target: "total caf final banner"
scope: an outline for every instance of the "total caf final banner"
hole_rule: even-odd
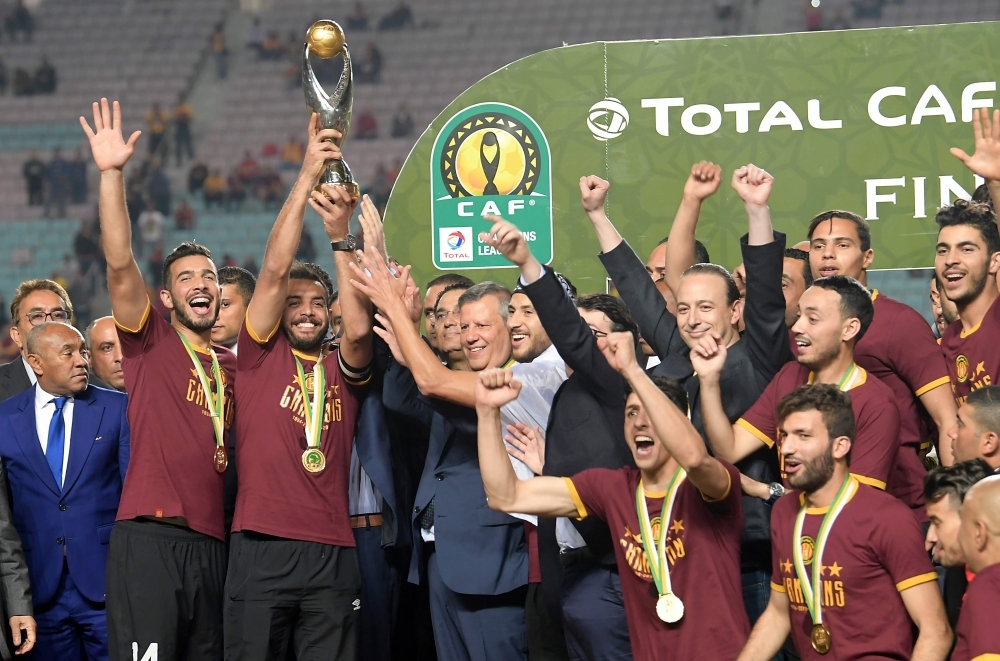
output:
[[[777,179],[770,203],[774,226],[789,235],[789,243],[803,239],[811,216],[828,209],[849,209],[870,220],[876,269],[924,267],[932,265],[936,208],[971,193],[981,182],[948,152],[955,145],[972,152],[972,111],[997,105],[1000,22],[761,36],[595,43],[557,48],[521,59],[484,78],[450,103],[417,140],[395,184],[384,216],[387,242],[398,262],[410,265],[419,284],[447,271],[466,271],[477,280],[493,279],[513,287],[516,271],[477,236],[488,227],[482,214],[498,214],[518,225],[538,259],[568,274],[582,292],[605,290],[606,277],[595,257],[600,248],[579,202],[579,177],[594,173],[612,182],[606,209],[610,219],[643,257],[668,233],[691,164],[705,159],[722,165],[726,183],[703,207],[698,233],[716,262],[734,268],[740,261],[738,238],[747,230],[742,203],[727,183],[733,169],[752,161]]]

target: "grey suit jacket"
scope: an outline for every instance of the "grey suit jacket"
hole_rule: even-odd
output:
[[[32,599],[28,571],[19,535],[14,527],[12,514],[9,505],[9,490],[5,467],[0,462],[0,609],[0,630],[4,631],[0,639],[0,658],[5,660],[13,658],[12,651],[11,634],[8,621],[12,615],[33,615]]]

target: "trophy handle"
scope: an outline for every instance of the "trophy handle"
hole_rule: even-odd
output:
[[[341,53],[344,60],[344,69],[332,94],[327,93],[317,79],[309,58],[310,48],[306,43],[303,50],[302,73],[302,81],[307,105],[310,110],[319,114],[322,128],[338,130],[342,135],[334,142],[340,147],[346,138],[350,126],[353,103],[353,72],[351,59],[348,47],[344,46]]]

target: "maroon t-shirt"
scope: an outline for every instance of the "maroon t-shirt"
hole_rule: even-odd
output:
[[[851,452],[850,471],[867,484],[884,489],[895,463],[899,442],[899,416],[892,392],[884,384],[859,367],[860,373],[848,385],[856,422],[856,433]],[[735,422],[770,447],[774,447],[777,437],[776,406],[781,399],[796,388],[810,382],[810,369],[796,362],[790,362],[784,365],[755,403]],[[779,453],[783,479],[786,478],[782,461]]]
[[[970,583],[965,594],[964,602],[956,628],[957,641],[950,661],[986,661],[1000,658],[1000,626],[997,626],[997,619],[1000,612],[1000,564],[994,564],[981,571]]]
[[[771,517],[772,553],[772,590],[788,594],[792,638],[803,661],[879,659],[909,660],[915,643],[914,626],[899,593],[916,585],[937,580],[937,576],[924,549],[921,526],[897,498],[862,484],[835,521],[822,558],[822,619],[831,636],[832,648],[828,655],[820,655],[811,647],[810,636],[813,625],[794,567],[792,544],[795,520],[805,496],[796,489],[775,502]],[[816,535],[828,508],[809,508],[804,522],[802,544],[807,573],[811,576]]]
[[[887,492],[897,497],[913,509],[921,521],[926,521],[923,493],[923,481],[926,471],[918,453],[922,450],[930,447],[931,439],[921,418],[922,410],[918,397],[936,388],[949,385],[947,367],[933,333],[925,320],[911,307],[887,297],[875,290],[872,294],[875,315],[871,324],[855,349],[854,356],[857,363],[891,390],[900,413],[900,445],[894,470],[888,482]]]
[[[953,323],[946,329],[940,345],[951,380],[952,388],[957,402],[960,407],[972,391],[983,387],[1000,383],[1000,351],[996,350],[1000,342],[1000,297],[993,303],[980,323],[968,332],[964,331],[960,320]]]
[[[580,519],[592,514],[607,522],[614,540],[633,655],[636,661],[688,659],[735,659],[748,637],[750,628],[742,598],[740,566],[740,539],[742,531],[742,503],[739,472],[731,465],[720,460],[730,474],[730,489],[723,498],[710,503],[687,478],[680,485],[669,525],[667,556],[673,592],[683,601],[685,613],[678,623],[668,624],[660,620],[656,613],[657,592],[642,543],[635,498],[641,472],[629,467],[616,470],[597,468],[587,470],[565,479],[576,502]],[[645,493],[654,536],[658,534],[664,493]]]
[[[347,379],[337,351],[324,358],[327,387],[321,449],[327,460],[323,472],[311,473],[304,469],[301,459],[306,447],[304,397],[311,397],[313,392],[303,393],[299,383],[295,356],[301,362],[309,389],[316,357],[294,352],[278,326],[266,337],[257,336],[245,322],[238,340],[238,371],[241,383],[236,396],[236,451],[239,485],[232,531],[251,531],[283,538],[347,547],[356,546],[350,525],[348,497],[351,452],[359,403],[355,388],[367,381],[367,376]]]
[[[209,407],[199,376],[176,330],[148,306],[138,329],[129,329],[117,324],[123,355],[123,371],[128,393],[127,415],[131,431],[131,455],[116,520],[127,520],[145,516],[160,518],[183,517],[192,530],[223,540],[225,536],[223,507],[224,495],[224,476],[215,471],[214,458],[217,445]],[[226,437],[233,422],[233,389],[236,372],[236,357],[227,349],[216,346],[215,350],[224,380]],[[215,386],[211,354],[195,349],[214,394]]]

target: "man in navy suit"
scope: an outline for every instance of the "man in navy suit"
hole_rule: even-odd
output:
[[[9,478],[14,525],[21,537],[31,582],[38,637],[34,656],[41,661],[107,660],[108,652],[104,586],[108,543],[118,507],[129,456],[129,429],[126,416],[126,395],[88,385],[89,354],[80,332],[67,324],[50,322],[37,325],[27,335],[27,360],[38,380],[34,386],[0,404],[0,456]]]

